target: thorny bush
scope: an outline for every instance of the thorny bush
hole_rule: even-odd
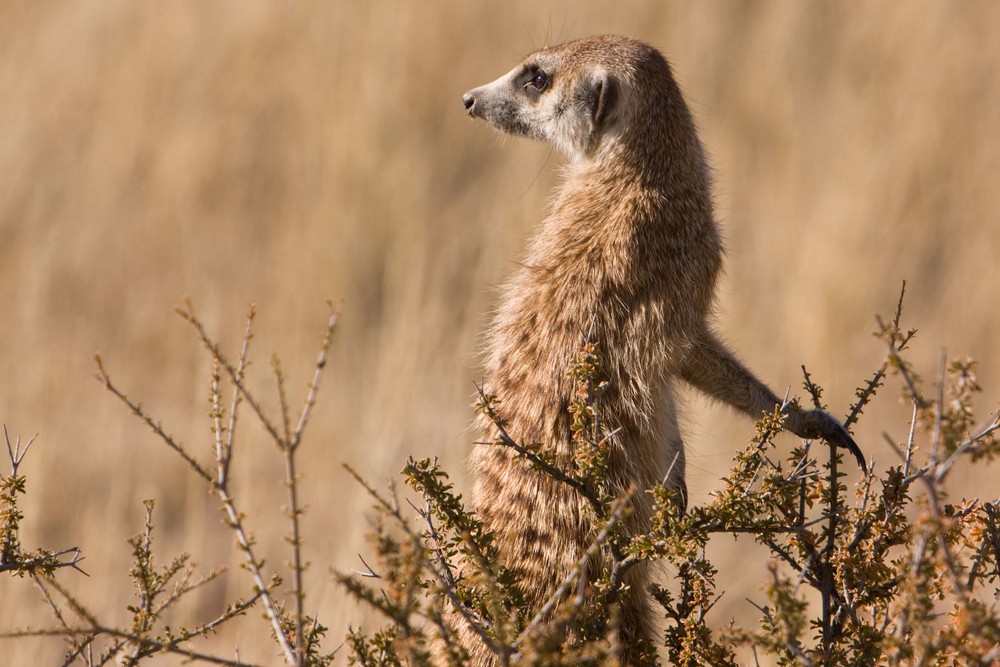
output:
[[[997,458],[1000,413],[977,426],[972,399],[980,390],[971,359],[944,360],[930,393],[905,355],[916,331],[900,328],[902,295],[894,317],[874,332],[887,349],[886,360],[858,390],[845,422],[850,429],[890,376],[899,382],[912,415],[906,437],[883,436],[898,461],[886,469],[866,474],[852,491],[845,486],[841,452],[822,442],[804,442],[787,456],[778,456],[772,440],[783,428],[782,405],[763,417],[707,504],[682,510],[677,494],[663,485],[613,496],[607,480],[611,433],[601,419],[601,397],[607,388],[597,344],[583,340],[571,375],[577,389],[570,406],[576,454],[570,469],[560,469],[543,443],[516,443],[505,430],[502,398],[479,391],[478,409],[496,425],[497,441],[476,446],[511,448],[524,465],[574,489],[592,510],[594,531],[591,547],[541,610],[527,607],[521,582],[504,563],[489,529],[466,504],[436,460],[408,460],[401,475],[409,491],[377,490],[348,468],[374,500],[375,516],[370,537],[371,566],[362,558],[363,572],[336,574],[348,593],[383,615],[386,624],[374,631],[350,628],[345,647],[347,663],[367,666],[465,664],[468,658],[460,633],[482,643],[500,665],[618,665],[617,609],[624,596],[650,594],[658,604],[663,627],[661,647],[634,647],[644,664],[735,665],[738,649],[780,665],[992,665],[1000,661],[1000,500],[949,499],[947,479],[955,466]],[[99,361],[100,381],[187,463],[220,501],[253,581],[249,597],[226,606],[216,618],[178,630],[162,625],[161,611],[220,571],[195,580],[186,554],[157,568],[152,549],[152,501],[143,532],[131,540],[137,603],[128,607],[133,622],[125,627],[106,627],[69,592],[59,571],[83,558],[76,549],[26,551],[18,540],[19,500],[27,485],[17,470],[26,449],[8,442],[12,473],[0,478],[0,570],[34,579],[58,622],[49,630],[18,630],[1,636],[57,636],[69,642],[65,664],[135,664],[162,652],[218,664],[250,664],[199,651],[194,641],[262,606],[285,663],[322,666],[335,659],[321,647],[326,629],[304,611],[305,587],[295,455],[316,396],[337,313],[331,315],[312,382],[296,426],[290,418],[280,363],[274,359],[282,420],[271,421],[245,383],[253,311],[237,363],[229,362],[188,307],[182,311],[215,361],[210,393],[214,463],[205,465],[116,387]],[[227,486],[238,407],[246,401],[285,459],[293,586],[283,594],[278,574],[266,572]],[[760,618],[757,628],[734,627],[711,613],[722,594],[714,585],[718,570],[705,554],[709,541],[744,534],[768,548],[771,559],[758,565],[766,602],[751,602]],[[633,493],[651,493],[655,509],[650,531],[629,534],[622,519]],[[671,576],[648,591],[628,590],[624,573],[641,561],[662,562]],[[822,391],[805,370],[804,389],[816,407],[822,407]],[[220,396],[223,379],[234,391],[226,409]],[[586,574],[591,562],[604,564],[598,578]]]
[[[781,665],[994,665],[1000,658],[1000,524],[1000,499],[949,501],[945,481],[956,463],[996,459],[1000,413],[977,428],[971,399],[980,391],[971,359],[946,362],[931,396],[904,355],[916,332],[900,329],[902,294],[893,319],[874,332],[887,348],[887,359],[858,390],[845,422],[852,427],[890,374],[901,379],[904,399],[912,406],[912,423],[905,439],[884,436],[899,462],[878,474],[867,473],[852,493],[845,485],[841,452],[822,442],[804,442],[783,459],[776,455],[773,440],[784,424],[780,405],[756,423],[756,435],[740,452],[709,503],[682,513],[680,499],[667,487],[633,491],[651,494],[656,505],[651,530],[645,534],[627,534],[620,520],[628,501],[605,493],[609,434],[600,419],[600,397],[604,386],[598,345],[584,341],[571,374],[578,388],[571,409],[576,448],[573,469],[561,470],[543,445],[513,442],[505,430],[502,398],[481,393],[478,408],[496,425],[498,440],[478,445],[512,448],[525,465],[574,488],[591,506],[595,525],[592,547],[540,612],[526,607],[517,582],[498,556],[489,531],[465,505],[435,460],[408,461],[402,477],[422,500],[405,509],[392,485],[384,494],[365,484],[379,515],[370,539],[377,563],[363,575],[339,575],[349,592],[381,612],[389,623],[372,635],[353,629],[349,637],[352,665],[463,664],[466,656],[457,634],[462,624],[494,654],[497,665],[614,665],[622,651],[614,633],[617,604],[622,596],[646,594],[623,587],[623,572],[639,561],[663,561],[674,576],[650,589],[664,620],[661,654],[641,652],[648,665],[664,659],[675,665],[736,665],[736,649],[747,646],[756,660],[766,655]],[[722,594],[715,587],[716,566],[705,556],[709,540],[747,533],[770,551],[770,561],[758,565],[767,601],[758,605],[759,628],[734,628],[710,613]],[[804,389],[817,408],[822,408],[821,389],[804,370]],[[605,566],[597,581],[586,581],[586,567],[598,551]]]

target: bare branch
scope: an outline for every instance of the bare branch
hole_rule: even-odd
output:
[[[259,403],[245,386],[244,379],[238,368],[233,366],[226,358],[218,344],[208,336],[203,324],[197,317],[190,302],[186,302],[184,308],[179,308],[175,311],[194,327],[203,345],[226,372],[230,379],[253,410],[264,428],[276,443],[281,443],[283,439],[280,433]]]
[[[293,448],[298,446],[316,400],[320,381],[327,362],[327,356],[335,328],[339,318],[340,304],[335,307],[332,303],[328,303],[331,310],[324,336],[321,343],[320,350],[315,367],[313,377],[309,385],[309,390],[298,422],[288,445]]]
[[[100,354],[95,354],[94,359],[98,368],[97,379],[103,383],[106,388],[128,407],[131,413],[143,421],[165,444],[176,452],[201,477],[211,483],[213,478],[207,471],[205,467],[190,455],[183,446],[175,440],[172,436],[165,432],[161,425],[155,421],[142,409],[141,405],[130,400],[112,381],[104,366]]]

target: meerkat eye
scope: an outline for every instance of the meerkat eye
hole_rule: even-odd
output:
[[[543,91],[549,86],[549,77],[543,72],[537,71],[528,82],[528,85],[539,91]]]

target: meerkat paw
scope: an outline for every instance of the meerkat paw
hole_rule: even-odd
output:
[[[805,410],[789,411],[789,429],[800,437],[810,439],[821,439],[849,450],[853,455],[862,471],[867,473],[867,465],[862,451],[846,428],[833,416],[822,410]]]

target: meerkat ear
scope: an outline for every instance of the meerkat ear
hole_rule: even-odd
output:
[[[593,127],[595,132],[601,131],[616,110],[619,94],[619,84],[616,78],[607,72],[601,71],[596,73],[587,85],[587,90],[591,111]]]

